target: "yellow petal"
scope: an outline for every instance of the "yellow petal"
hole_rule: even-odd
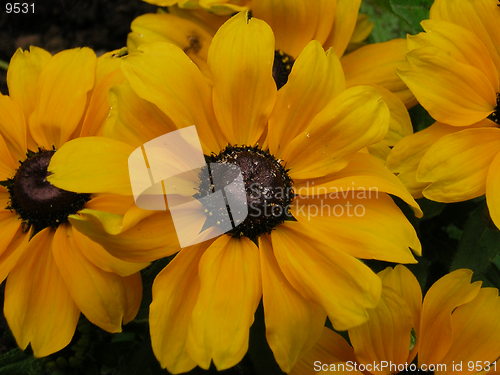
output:
[[[71,234],[75,246],[80,249],[85,249],[82,253],[91,263],[105,272],[110,273],[115,273],[121,276],[128,276],[138,272],[150,264],[148,263],[138,263],[125,261],[112,255],[100,245],[81,233],[77,230],[73,230]]]
[[[433,284],[431,288],[426,293],[422,307],[420,331],[417,335],[418,354],[419,364],[440,363],[452,344],[452,314],[455,309],[473,300],[479,293],[481,282],[469,283],[473,272],[465,269],[461,269],[452,272],[446,275]]]
[[[32,137],[39,145],[49,149],[53,146],[59,147],[68,140],[79,125],[87,105],[87,96],[94,84],[96,64],[96,56],[90,48],[82,48],[78,49],[66,50],[53,56],[44,67],[40,74],[37,89],[34,111],[29,118],[29,124]]]
[[[422,106],[438,121],[448,124],[458,126],[470,125],[488,116],[493,110],[496,104],[496,91],[486,75],[479,69],[459,61],[448,55],[443,55],[437,47],[421,47],[406,54],[408,63],[399,69],[399,75],[413,93]]]
[[[331,101],[326,106],[318,115],[313,118],[309,126],[290,142],[284,150],[282,156],[290,170],[290,176],[295,179],[303,179],[319,177],[335,172],[344,167],[347,163],[346,159],[352,154],[369,145],[380,141],[387,133],[390,119],[388,109],[381,96],[374,87],[358,86],[346,90]]]
[[[271,26],[275,34],[276,40],[276,49],[281,50],[291,56],[296,57],[311,40],[317,40],[321,44],[325,42],[332,28],[335,18],[336,0],[321,0],[310,2],[303,0],[290,0],[286,1],[272,0],[253,0],[251,6],[253,14],[256,17],[263,20]]]
[[[123,323],[126,324],[134,320],[138,312],[141,305],[143,289],[141,275],[140,273],[135,273],[122,279],[124,287],[125,293],[125,298],[126,302],[124,315],[123,319]]]
[[[345,198],[349,196],[348,192],[353,191],[361,192],[365,191],[374,195],[374,193],[386,193],[394,195],[402,199],[414,209],[415,213],[419,218],[423,215],[417,203],[412,197],[401,182],[386,168],[380,160],[368,154],[361,153],[357,153],[348,158],[348,164],[343,170],[320,179],[310,180],[300,180],[295,182],[295,193],[300,196],[305,197],[316,197],[327,194],[336,198],[335,194],[340,193]]]
[[[5,181],[14,176],[19,165],[13,158],[3,137],[0,134],[0,181]],[[5,209],[8,204],[8,199],[6,203],[1,205],[0,209]],[[3,186],[2,189],[6,189]]]
[[[359,13],[356,21],[356,25],[350,40],[347,50],[353,50],[359,48],[362,43],[368,38],[372,31],[374,27],[374,23],[370,19],[370,18],[367,14]]]
[[[495,1],[483,0],[436,0],[431,8],[431,18],[435,19],[448,21],[457,24],[474,32],[477,36],[489,49],[489,54],[494,60],[498,70],[500,71],[500,32],[498,26],[498,20],[500,16],[500,10]]]
[[[267,341],[280,368],[286,373],[290,372],[299,358],[317,342],[321,334],[326,318],[326,312],[313,302],[305,299],[292,287],[280,269],[275,258],[269,236],[260,237],[259,246],[261,257],[262,282],[263,300]]]
[[[295,375],[315,374],[324,375],[333,373],[341,375],[355,374],[360,375],[363,372],[348,369],[348,361],[353,365],[356,360],[353,350],[342,336],[328,328],[325,327],[318,343],[304,356],[300,360],[290,374]],[[342,368],[347,370],[341,370]]]
[[[3,137],[8,149],[15,160],[24,160],[27,150],[27,143],[26,134],[27,124],[21,106],[9,96],[0,95],[0,133]]]
[[[404,82],[397,76],[397,68],[404,60],[405,55],[407,51],[406,41],[403,39],[395,39],[387,42],[370,44],[362,47],[342,57],[341,61],[346,77],[346,82],[349,87],[357,85],[375,84],[381,86],[395,94],[409,108],[416,104],[415,98]]]
[[[493,221],[498,228],[500,228],[500,194],[497,193],[500,191],[500,150],[499,152],[490,165],[487,178],[486,185],[486,198],[490,215]]]
[[[47,179],[52,184],[62,189],[83,193],[114,193],[132,196],[128,167],[128,159],[134,148],[126,144],[109,138],[99,137],[81,137],[65,143],[54,155],[51,160],[48,169],[50,174]]]
[[[500,299],[497,288],[482,288],[476,297],[470,302],[457,308],[452,314],[451,321],[453,336],[453,341],[449,350],[443,360],[444,363],[461,362],[465,364],[474,363],[483,363],[487,361],[491,363],[497,360],[500,349],[500,322],[498,318],[500,315]],[[475,371],[465,371],[462,373],[475,373]]]
[[[82,210],[79,214],[70,216],[69,221],[74,226],[81,232],[96,242],[100,244],[113,256],[128,262],[135,262],[144,263],[172,255],[180,249],[175,230],[171,219],[168,213],[164,212],[154,213],[141,220],[134,225],[128,228],[124,224],[124,217],[115,218],[111,217],[111,220],[120,221],[115,227],[116,231],[111,235],[104,224],[110,218],[109,214],[100,211]]]
[[[344,53],[352,36],[356,26],[359,9],[361,4],[361,0],[337,0],[334,23],[328,39],[323,43],[327,47],[332,47],[337,56],[342,56]]]
[[[174,374],[186,372],[195,367],[197,363],[190,357],[187,351],[187,336],[188,328],[192,318],[192,312],[198,297],[199,289],[198,265],[205,248],[204,246],[194,246],[182,250],[157,276],[153,285],[153,298],[150,307],[150,314],[149,318],[152,347],[156,357],[160,362],[161,366]]]
[[[295,61],[287,83],[278,91],[275,105],[269,122],[268,133],[268,140],[270,151],[275,154],[279,152],[280,146],[285,145],[307,126],[313,117],[323,109],[325,105],[345,88],[345,82],[341,66],[337,57],[332,51],[325,53],[321,45],[317,41],[312,41],[304,49]]]
[[[445,135],[453,133],[457,131],[456,127],[436,122],[423,130],[406,137],[396,144],[387,158],[387,167],[398,176],[410,193],[416,198],[422,198],[422,190],[429,184],[417,181],[416,174],[420,161],[424,155],[431,146]]]
[[[16,265],[18,261],[24,253],[28,244],[30,233],[24,233],[21,226],[21,222],[12,212],[6,211],[0,211],[0,282],[3,282],[10,272]]]
[[[420,256],[421,248],[416,232],[413,227],[392,200],[386,194],[373,191],[352,193],[341,191],[337,199],[320,198],[306,199],[296,198],[292,210],[293,216],[300,222],[307,226],[312,235],[323,242],[328,243],[337,251],[341,251],[355,257],[365,259],[374,259],[402,263],[417,263],[410,249]],[[383,229],[391,227],[391,232]]]
[[[349,330],[349,337],[357,358],[360,362],[365,364],[383,361],[388,361],[396,365],[411,362],[410,353],[410,336],[413,328],[418,333],[418,323],[420,316],[420,308],[422,300],[422,295],[419,283],[410,271],[403,266],[399,265],[394,269],[388,268],[378,274],[382,280],[382,297],[376,308],[368,312],[370,317],[367,323]],[[380,371],[371,371],[375,374],[388,374],[392,373],[387,369]]]
[[[112,88],[110,92],[111,111],[103,130],[103,135],[110,138],[121,141],[135,147],[139,147],[148,141],[167,133],[177,129],[170,119],[153,104],[139,97],[132,89],[129,84],[122,84]]]
[[[74,238],[74,230],[68,225],[60,225],[54,237],[52,252],[60,273],[74,301],[87,319],[101,328],[109,332],[120,332],[127,303],[127,299],[123,281],[121,277],[115,274],[103,271],[90,262],[82,253],[88,250],[79,246],[84,244],[81,240],[77,242]]]
[[[435,201],[448,202],[460,201],[474,198],[485,193],[485,187],[489,167],[494,158],[500,151],[500,129],[494,128],[478,128],[476,129],[468,129],[447,135],[432,145],[422,158],[417,173],[417,180],[432,183],[423,190],[424,196]]]
[[[426,32],[420,33],[414,36],[408,36],[408,48],[411,50],[418,48],[429,46],[437,47],[440,54],[450,56],[460,62],[474,67],[483,72],[490,82],[494,89],[498,89],[499,81],[498,71],[488,50],[479,37],[472,32],[458,25],[444,21],[430,20],[426,20],[422,22],[422,26]]]
[[[261,288],[259,256],[259,251],[255,244],[245,237],[235,238],[224,236],[218,238],[205,252],[201,258],[199,268],[200,290],[197,302],[193,310],[191,323],[188,335],[188,350],[192,358],[203,368],[208,368],[211,359],[219,371],[233,366],[240,362],[248,350],[249,331],[254,319],[254,314],[262,295]]]
[[[255,18],[248,19],[247,12],[241,12],[225,23],[215,35],[209,50],[208,63],[211,71],[214,86],[213,91],[213,105],[220,126],[230,143],[235,144],[254,144],[258,141],[264,130],[275,101],[276,86],[272,74],[272,69],[274,58],[274,37],[271,28],[264,22]]]
[[[129,55],[124,61],[123,70],[128,81],[137,95],[143,99],[155,105],[166,115],[170,118],[177,128],[195,125],[205,148],[213,150],[218,150],[225,146],[225,142],[217,128],[212,106],[212,95],[209,83],[196,66],[179,47],[169,43],[151,43],[140,47],[138,52]]]
[[[158,13],[156,14],[145,14],[140,16],[133,20],[131,27],[132,32],[128,36],[128,46],[133,50],[138,48],[142,45],[148,43],[164,41],[172,43],[179,47],[199,66],[202,71],[206,71],[208,67],[206,62],[208,55],[208,48],[212,40],[212,34],[204,24],[199,24],[194,17],[190,18],[180,17],[179,15],[167,13]]]
[[[9,92],[9,96],[14,100],[21,105],[24,115],[28,118],[34,108],[39,94],[37,84],[39,79],[40,73],[51,58],[51,54],[43,49],[37,47],[31,46],[28,51],[23,51],[22,49],[18,49],[13,56],[10,62],[7,74],[7,81]]]
[[[381,289],[380,279],[366,266],[362,262],[343,252],[333,248],[328,244],[310,236],[311,225],[306,225],[299,222],[285,222],[276,230],[271,233],[272,243],[276,258],[282,272],[293,287],[304,297],[317,303],[325,309],[335,329],[344,330],[363,323],[368,319],[367,309],[375,307],[380,297]]]
[[[20,348],[25,349],[30,342],[35,357],[43,357],[60,350],[69,344],[75,331],[78,319],[80,313],[71,296],[60,273],[52,255],[51,248],[53,240],[53,229],[46,228],[34,236],[30,241],[23,262],[13,269],[6,282],[4,313],[10,328]]]
[[[116,85],[124,80],[120,67],[121,59],[115,56],[114,52],[110,52],[101,56],[97,59],[96,74],[96,82],[89,99],[87,109],[81,127],[79,136],[82,137],[102,134],[103,125],[109,114],[110,110],[109,91],[112,86]]]

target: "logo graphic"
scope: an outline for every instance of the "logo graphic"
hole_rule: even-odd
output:
[[[186,247],[214,238],[231,230],[246,219],[248,211],[244,180],[240,169],[236,164],[206,163],[199,138],[195,126],[191,126],[168,133],[147,142],[132,152],[128,161],[130,179],[135,202],[138,207],[149,210],[170,211],[180,245]]]

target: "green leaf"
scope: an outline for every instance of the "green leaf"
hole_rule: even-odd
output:
[[[413,33],[421,31],[420,22],[425,19],[429,18],[429,9],[433,2],[432,0],[390,0],[390,4],[392,11],[408,23],[412,29]]]
[[[474,271],[474,280],[482,280],[485,286],[500,287],[500,232],[491,222],[488,215],[486,206],[483,204],[472,212],[466,223],[462,237],[456,254],[451,266],[451,270],[462,268],[467,268]]]

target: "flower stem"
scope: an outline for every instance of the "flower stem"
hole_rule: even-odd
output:
[[[6,70],[8,69],[8,65],[10,65],[8,63],[2,60],[0,60],[0,68]]]

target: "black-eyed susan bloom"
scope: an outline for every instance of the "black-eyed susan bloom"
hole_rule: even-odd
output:
[[[500,17],[500,9],[495,1],[484,0],[474,1],[446,1],[436,0],[431,9],[431,19],[421,23],[426,31],[408,39],[409,52],[407,56],[407,64],[401,68],[400,75],[413,92],[419,101],[438,122],[426,129],[405,139],[395,147],[388,161],[390,166],[415,195],[443,202],[456,202],[474,198],[485,194],[492,219],[500,228],[500,200],[498,192],[500,185],[500,131],[499,127],[500,73],[500,31],[497,22]]]
[[[182,249],[155,279],[150,314],[151,339],[154,351],[162,366],[175,373],[188,371],[197,365],[207,369],[213,363],[220,370],[236,365],[247,352],[250,329],[258,303],[263,299],[267,339],[281,368],[288,373],[302,353],[316,341],[328,316],[337,329],[346,329],[361,324],[368,318],[368,310],[377,304],[381,291],[381,280],[358,258],[375,259],[406,263],[416,262],[410,249],[419,255],[420,245],[413,228],[387,194],[396,194],[418,210],[418,206],[396,177],[383,167],[383,163],[366,152],[366,147],[385,137],[389,124],[389,111],[378,91],[368,85],[347,88],[339,60],[334,51],[325,52],[319,42],[311,42],[296,59],[286,84],[278,91],[272,74],[275,49],[273,32],[265,22],[241,12],[224,24],[214,37],[208,52],[209,80],[178,46],[167,43],[155,43],[143,46],[124,60],[122,68],[128,83],[114,88],[113,113],[107,131],[117,139],[99,137],[79,138],[64,145],[52,160],[49,169],[55,174],[49,180],[58,187],[72,190],[78,187],[73,171],[96,193],[109,186],[119,186],[129,179],[127,168],[118,169],[108,176],[95,174],[111,160],[123,159],[125,165],[129,154],[124,151],[173,130],[196,125],[207,161],[240,167],[247,195],[242,200],[255,203],[247,218],[229,232],[210,241]],[[96,225],[85,228],[85,233],[106,243],[105,228]],[[268,208],[278,209],[279,215],[269,213]],[[161,230],[173,232],[173,226]]]
[[[273,63],[273,74],[278,90],[286,83],[292,67],[298,55],[311,40],[317,40],[326,48],[331,48],[339,56],[347,87],[358,85],[374,85],[381,91],[390,110],[391,116],[390,129],[385,138],[368,148],[371,153],[385,160],[391,148],[400,140],[413,132],[409,116],[404,105],[410,107],[416,103],[414,97],[406,86],[396,74],[396,66],[404,60],[406,45],[404,39],[397,39],[387,42],[367,45],[346,54],[350,41],[357,45],[370,34],[372,24],[366,20],[366,16],[359,14],[360,0],[282,1],[254,0],[244,5],[251,10],[254,16],[267,22],[272,28],[275,35],[275,53]],[[141,15],[133,21],[128,39],[128,48],[133,50],[144,44],[160,41],[168,41],[181,47],[205,74],[210,74],[207,64],[208,50],[214,34],[218,28],[228,17],[210,13],[205,10],[216,11],[223,2],[199,1],[197,4],[172,1],[170,5],[177,3],[180,7],[171,7],[168,12]],[[168,5],[163,2],[152,1],[158,5]],[[232,2],[224,2],[227,5]]]
[[[69,140],[81,136],[97,134],[109,110],[106,92],[110,85],[119,80],[121,73],[115,68],[116,62],[109,55],[99,58],[88,48],[63,51],[53,56],[42,49],[33,47],[28,51],[18,50],[12,58],[7,75],[9,96],[0,95],[0,281],[6,280],[4,313],[10,328],[19,346],[24,350],[30,343],[35,356],[45,356],[64,348],[72,338],[81,312],[93,323],[110,332],[116,332],[137,313],[142,293],[141,279],[138,273],[152,258],[164,256],[164,251],[152,248],[132,254],[123,252],[116,246],[108,251],[84,235],[69,222],[70,217],[85,221],[77,216],[86,210],[104,215],[127,215],[128,237],[132,240],[147,233],[140,223],[141,217],[130,198],[107,195],[81,194],[60,189],[47,182],[47,167],[56,150]]]
[[[472,271],[464,268],[451,272],[434,283],[422,299],[422,293],[418,282],[411,272],[403,266],[399,265],[394,268],[388,268],[379,273],[383,285],[382,298],[376,308],[370,311],[370,318],[366,323],[349,330],[350,346],[342,336],[329,329],[325,328],[317,345],[301,359],[291,374],[363,373],[380,374],[416,373],[418,369],[436,374],[475,374],[498,373],[497,361],[500,355],[500,324],[497,318],[500,313],[500,299],[497,288],[481,288],[481,281],[471,283]]]

